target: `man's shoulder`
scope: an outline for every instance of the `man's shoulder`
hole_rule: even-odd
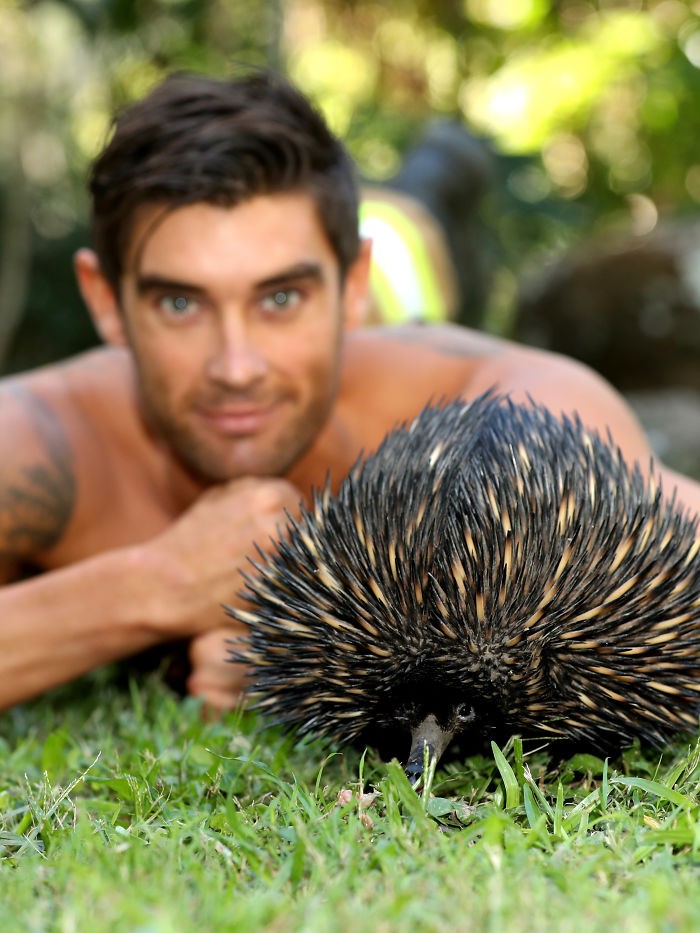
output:
[[[148,480],[139,480],[155,456],[138,414],[132,367],[126,352],[100,348],[70,359],[0,380],[0,572],[9,559],[44,567],[58,567],[127,539],[126,521],[144,522],[149,503],[143,491]],[[135,504],[127,519],[127,504],[132,498]]]
[[[512,345],[502,339],[455,325],[403,325],[392,327],[368,327],[349,332],[345,346],[342,389],[347,398],[359,398],[371,394],[379,404],[385,403],[400,416],[423,406],[429,399],[446,398],[469,394],[469,387],[486,365],[492,366],[499,358],[509,353]]]
[[[523,402],[532,397],[558,411],[578,412],[592,424],[606,423],[603,416],[619,401],[608,385],[580,363],[545,350],[521,345],[505,339],[456,325],[415,325],[358,329],[347,335],[338,410],[366,446],[395,424],[415,416],[427,403],[461,398],[469,399],[495,388]]]
[[[0,426],[9,419],[32,422],[32,414],[42,408],[68,426],[74,423],[88,424],[92,419],[101,419],[106,408],[111,410],[113,419],[117,419],[124,409],[134,408],[134,389],[133,368],[127,352],[107,347],[98,347],[62,361],[51,363],[35,369],[6,377],[0,380]]]
[[[469,359],[490,358],[516,346],[505,339],[456,324],[425,324],[417,323],[388,326],[369,326],[350,331],[347,336],[347,349],[358,356],[390,352],[400,361],[408,357],[425,359],[426,363],[435,362],[440,357]]]
[[[575,360],[547,350],[517,343],[508,339],[455,324],[425,325],[418,324],[387,327],[367,327],[350,332],[347,339],[343,374],[349,384],[356,382],[366,385],[376,379],[416,388],[417,394],[429,387],[431,396],[451,397],[455,394],[470,397],[499,386],[506,392],[526,393],[528,385],[536,386],[543,379],[553,381],[569,380],[585,387],[600,379],[587,367]]]
[[[506,342],[456,325],[402,325],[398,326],[375,326],[349,331],[345,342],[339,394],[335,410],[334,426],[341,425],[345,437],[349,439],[347,460],[349,464],[359,452],[373,449],[388,431],[399,424],[414,417],[427,403],[472,395],[470,386],[487,361],[493,360],[505,350]]]
[[[11,562],[35,562],[61,540],[73,518],[79,497],[80,471],[78,466],[86,432],[84,426],[90,409],[88,399],[97,397],[108,373],[113,383],[121,380],[115,375],[123,365],[109,352],[95,351],[62,363],[49,365],[0,380],[0,446],[2,453],[0,464],[0,567],[5,571]]]
[[[100,471],[93,468],[110,455],[110,450],[117,447],[118,439],[128,433],[133,433],[137,418],[132,371],[127,354],[108,348],[97,348],[66,360],[0,379],[0,446],[3,450],[0,465],[0,487],[13,486],[19,478],[52,470],[52,475],[70,476],[73,482]]]
[[[107,390],[116,389],[121,385],[125,387],[132,381],[133,367],[129,354],[124,349],[107,346],[99,346],[67,358],[3,378],[0,382],[0,391],[7,387],[11,389],[17,385],[30,387],[44,394],[59,396],[69,388],[75,391],[90,391],[101,385]]]

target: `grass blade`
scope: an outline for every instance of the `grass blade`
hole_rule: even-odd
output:
[[[505,804],[505,809],[513,809],[520,806],[521,798],[521,789],[514,772],[500,748],[492,740],[491,747],[495,762],[503,781],[506,795]]]

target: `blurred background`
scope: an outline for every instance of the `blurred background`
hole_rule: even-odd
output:
[[[632,399],[662,455],[682,469],[700,475],[700,185],[700,4],[689,0],[414,0],[286,0],[0,0],[0,371],[11,372],[66,356],[96,341],[72,280],[72,251],[87,243],[85,181],[89,162],[107,139],[111,114],[175,69],[195,69],[222,76],[239,64],[268,65],[286,72],[314,99],[349,146],[366,181],[410,188],[412,157],[447,127],[459,126],[478,158],[463,164],[465,201],[450,221],[461,297],[457,314],[464,323],[578,357],[599,370]]]

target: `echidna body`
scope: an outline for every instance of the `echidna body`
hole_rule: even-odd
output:
[[[700,711],[700,563],[696,521],[664,498],[653,474],[646,481],[636,466],[630,470],[615,447],[575,419],[557,418],[544,408],[489,394],[474,401],[427,407],[411,424],[390,432],[375,454],[355,466],[334,497],[326,489],[290,528],[274,553],[256,563],[245,594],[253,609],[230,613],[250,626],[247,648],[235,656],[251,665],[250,689],[258,706],[276,721],[347,742],[374,728],[413,737],[408,772],[421,771],[424,743],[438,756],[452,736],[466,731],[486,736],[496,729],[533,737],[559,737],[603,748],[622,745],[636,736],[660,746],[675,732],[696,728]]]

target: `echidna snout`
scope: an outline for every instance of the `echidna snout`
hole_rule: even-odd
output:
[[[486,735],[503,739],[517,715],[519,687],[514,690],[511,682],[520,680],[518,673],[531,670],[531,657],[520,658],[512,651],[499,650],[490,644],[472,644],[471,658],[461,658],[459,666],[443,657],[450,647],[443,635],[443,646],[436,652],[436,641],[430,646],[424,644],[424,655],[419,660],[406,645],[396,646],[404,649],[394,666],[387,659],[386,671],[392,670],[392,675],[387,677],[364,731],[382,751],[403,756],[410,749],[404,770],[414,783],[422,774],[426,758],[439,760],[454,739],[461,745],[473,745]],[[494,653],[501,654],[497,662],[493,658]]]
[[[270,556],[261,556],[245,586],[250,609],[229,611],[251,628],[246,647],[234,656],[249,665],[253,704],[275,721],[345,742],[377,729],[414,736],[409,761],[412,774],[420,766],[425,744],[437,754],[453,734],[487,736],[497,727],[532,738],[559,738],[608,751],[638,738],[661,747],[675,732],[697,730],[700,707],[700,565],[697,521],[663,496],[654,473],[646,480],[637,467],[627,467],[618,449],[575,419],[557,418],[544,408],[488,394],[473,401],[428,407],[410,424],[391,432],[372,456],[352,469],[335,496],[322,490]]]
[[[434,713],[428,713],[411,731],[411,748],[404,769],[411,782],[415,784],[424,773],[427,760],[439,760],[455,735],[467,725],[473,723],[476,717],[474,708],[467,709],[461,704],[451,710],[448,717],[441,724]]]

